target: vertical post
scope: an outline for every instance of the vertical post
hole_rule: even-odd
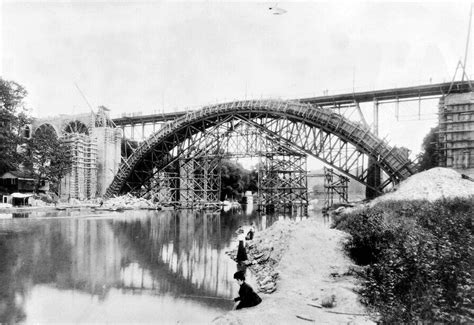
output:
[[[370,187],[366,187],[366,198],[371,199],[377,196],[378,193],[372,187],[378,188],[380,185],[380,168],[377,164],[376,158],[370,156],[368,160],[368,165],[367,182]],[[373,132],[378,138],[379,120],[379,105],[377,99],[374,99],[373,114]]]
[[[419,96],[418,103],[418,119],[421,120],[421,96]]]
[[[399,121],[399,104],[400,102],[398,97],[396,101],[396,106],[395,110],[396,120]]]
[[[366,121],[362,111],[360,107],[359,102],[355,101],[354,102],[355,106],[359,114],[359,116],[361,120],[365,127],[369,128],[367,121]]]
[[[374,121],[373,122],[373,131],[376,136],[378,136],[379,120],[379,107],[378,100],[376,99],[374,99],[373,116]]]

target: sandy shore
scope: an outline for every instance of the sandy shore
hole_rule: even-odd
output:
[[[96,207],[99,205],[83,204],[85,205],[61,205],[53,206],[55,205],[35,206],[22,206],[18,207],[18,206],[6,208],[1,208],[0,206],[0,213],[11,213],[32,212],[40,212],[55,211],[59,209],[57,208],[67,209],[65,208],[74,209],[86,209]]]
[[[328,228],[314,217],[301,221],[291,227],[287,248],[282,253],[282,258],[276,269],[279,273],[278,288],[273,294],[260,294],[263,300],[261,304],[255,307],[227,313],[215,319],[213,324],[303,324],[307,323],[346,324],[375,324],[374,319],[368,316],[366,308],[359,302],[359,296],[354,291],[358,285],[357,279],[347,273],[353,264],[343,251],[342,244],[348,235],[340,231]],[[323,300],[334,298],[335,307],[330,308],[320,307]]]

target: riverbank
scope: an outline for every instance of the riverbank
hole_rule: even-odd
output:
[[[32,199],[31,205],[25,206],[14,206],[6,207],[0,206],[0,213],[15,213],[31,211],[48,211],[72,209],[94,209],[107,211],[136,210],[143,209],[148,210],[152,209],[155,210],[165,209],[160,205],[145,199],[135,197],[130,194],[124,194],[126,195],[111,198],[107,200],[97,199],[91,199],[82,201],[75,199],[71,199],[66,202],[60,201],[53,203],[44,201],[40,199]]]
[[[66,205],[62,204],[54,205],[29,206],[16,206],[5,208],[0,206],[0,213],[15,213],[36,212],[49,212],[59,210],[73,209],[77,210],[86,209],[94,209],[100,206],[97,204],[92,204],[84,203],[86,204],[72,205]]]
[[[269,228],[257,234],[254,240],[254,244],[257,249],[267,252],[266,247],[271,247],[270,254],[266,261],[281,259],[273,265],[275,269],[266,271],[277,275],[276,290],[270,294],[259,293],[263,300],[261,304],[255,307],[227,313],[215,319],[213,323],[218,325],[231,324],[274,324],[341,323],[374,324],[374,319],[368,315],[366,310],[359,300],[359,295],[355,292],[359,285],[358,280],[353,276],[351,271],[355,266],[343,250],[343,244],[348,238],[347,234],[338,230],[330,229],[314,216],[296,223],[288,220],[279,221]],[[254,265],[263,264],[256,261]]]
[[[273,233],[276,226],[282,232],[286,228],[276,224],[260,234],[267,241],[257,238],[259,249],[270,251],[274,257],[281,253],[281,261],[277,258],[263,265],[274,264],[274,269],[262,268],[268,277],[272,278],[276,275],[276,291],[270,294],[261,294],[263,302],[256,307],[228,313],[214,320],[214,324],[302,324],[310,322],[319,323],[346,323],[371,324],[377,322],[377,315],[367,315],[367,310],[360,302],[361,296],[356,293],[360,284],[353,271],[358,269],[344,251],[343,246],[351,237],[348,233],[321,226],[314,217],[288,227],[288,237],[281,233],[277,237]],[[431,202],[441,199],[464,197],[465,198],[474,197],[474,183],[455,171],[445,168],[435,168],[412,176],[388,193],[367,204],[363,204],[352,208],[342,208],[338,213],[358,212],[385,201],[423,200]],[[262,271],[251,266],[257,274]],[[450,213],[442,220],[450,220]],[[324,309],[323,305],[334,306]],[[401,207],[402,203],[393,203]],[[256,266],[261,264],[257,259]]]

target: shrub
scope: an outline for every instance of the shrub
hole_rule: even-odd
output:
[[[380,203],[373,207],[345,215],[336,222],[337,228],[349,232],[353,237],[346,245],[347,250],[357,263],[367,265],[363,288],[361,292],[364,302],[380,312],[383,322],[464,322],[473,320],[471,285],[471,275],[473,271],[472,217],[474,203],[469,199],[449,199],[431,203],[426,201],[386,202]]]

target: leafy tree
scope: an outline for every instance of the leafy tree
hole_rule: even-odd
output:
[[[423,150],[418,156],[420,167],[419,166],[420,171],[426,170],[435,167],[439,166],[439,158],[440,160],[439,154],[437,148],[439,137],[439,127],[433,127],[430,131],[425,137],[422,146]]]
[[[241,197],[242,193],[248,190],[255,191],[257,188],[257,171],[250,171],[244,168],[240,163],[229,160],[223,160],[221,164],[221,200],[228,198],[233,198],[238,199]]]
[[[49,181],[51,188],[51,190],[57,193],[59,192],[59,185],[61,180],[70,170],[73,161],[69,146],[58,138],[54,130],[49,128],[39,128],[34,135],[29,141],[29,149],[31,166],[37,178],[37,188],[44,181]]]
[[[0,174],[10,170],[16,170],[21,164],[24,158],[24,152],[18,148],[26,142],[22,134],[23,130],[30,121],[23,100],[27,93],[23,87],[17,83],[12,81],[8,81],[0,78]]]
[[[258,189],[258,170],[256,169],[254,169],[250,171],[249,176],[249,181],[247,185],[246,186],[245,191],[250,190],[248,191],[256,192]]]

